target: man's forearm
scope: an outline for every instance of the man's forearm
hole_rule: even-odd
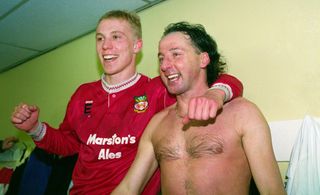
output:
[[[243,93],[243,86],[240,80],[235,77],[228,74],[221,74],[217,79],[212,85],[210,88],[211,89],[218,89],[224,92],[225,96],[224,98],[224,102],[230,101],[231,100],[237,97],[241,97]]]

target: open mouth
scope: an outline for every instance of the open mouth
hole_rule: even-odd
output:
[[[111,61],[117,58],[118,56],[117,55],[113,55],[109,54],[110,55],[103,55],[103,59],[107,61]]]
[[[180,76],[180,74],[178,73],[174,74],[171,74],[167,76],[168,80],[172,82],[178,80]]]

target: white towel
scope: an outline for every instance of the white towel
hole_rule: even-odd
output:
[[[294,145],[292,150],[288,169],[287,174],[287,179],[286,190],[288,195],[320,195],[320,125],[314,118],[310,116],[306,116],[303,121],[297,138]]]

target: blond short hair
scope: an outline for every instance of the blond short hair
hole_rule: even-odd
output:
[[[114,18],[112,19],[121,19],[127,21],[131,26],[137,38],[141,39],[142,38],[142,34],[140,18],[135,12],[131,12],[124,10],[113,10],[106,13],[100,17],[99,22],[99,24],[102,20]]]

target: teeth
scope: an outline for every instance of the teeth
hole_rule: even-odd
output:
[[[172,74],[166,77],[171,81],[173,81],[178,79],[179,75],[178,73],[176,74]]]
[[[116,55],[105,55],[102,57],[106,60],[110,60],[117,57]]]

